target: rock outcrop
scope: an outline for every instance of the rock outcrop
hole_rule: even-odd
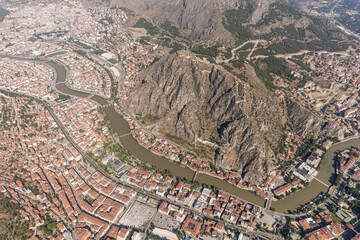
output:
[[[255,25],[256,24],[261,20],[262,20],[264,16],[268,11],[271,3],[275,2],[275,0],[258,0],[254,9],[255,9],[252,13],[250,17],[249,22],[251,25]]]
[[[290,123],[300,135],[323,135],[343,137],[341,129],[334,125],[326,122],[304,108],[298,102],[287,98],[286,110],[275,94],[269,91],[255,74],[251,66],[247,64],[247,81],[243,81],[226,72],[223,68],[201,60],[188,52],[182,51],[178,53],[165,56],[152,66],[141,73],[141,81],[124,103],[132,113],[145,116],[149,114],[160,120],[151,127],[163,133],[167,133],[183,139],[193,144],[201,137],[201,141],[213,141],[214,137],[220,140],[221,144],[216,145],[215,153],[213,157],[216,165],[228,169],[236,169],[245,179],[254,183],[262,181],[274,167],[274,152],[281,140],[285,123]]]
[[[248,30],[254,37],[261,37],[265,34],[271,33],[275,29],[292,28],[293,24],[297,31],[304,32],[308,35],[313,33],[308,28],[309,25],[316,25],[314,32],[326,36],[331,34],[327,28],[291,7],[284,4],[277,0],[178,0],[113,0],[111,5],[125,7],[132,10],[140,16],[144,16],[150,19],[159,26],[166,21],[179,29],[181,34],[187,38],[193,40],[197,40],[196,44],[234,46],[240,35],[247,35]],[[226,19],[225,15],[228,10],[240,10],[230,17],[233,19]],[[313,40],[301,36],[304,42]],[[243,21],[240,23],[243,29],[239,29],[239,20]],[[224,26],[224,23],[229,24],[232,30],[229,30],[229,26]],[[339,33],[339,31],[331,31],[335,33]],[[274,36],[274,40],[278,36]]]
[[[220,67],[201,61],[190,53],[184,51],[178,54],[168,55],[143,72],[144,79],[135,91],[130,95],[125,104],[132,113],[145,115],[149,114],[157,116],[160,120],[156,123],[159,129],[164,129],[171,134],[193,143],[197,140],[200,132],[206,132],[208,136],[216,136],[223,144],[216,149],[214,158],[217,165],[227,169],[238,169],[246,180],[261,181],[273,167],[274,153],[272,143],[278,143],[280,138],[282,126],[279,120],[282,114],[280,106],[266,89],[254,89],[247,84],[227,73]],[[207,138],[203,134],[202,139]]]
[[[212,42],[220,42],[226,44],[231,44],[235,41],[233,36],[222,25],[223,12],[227,9],[233,9],[239,7],[239,0],[229,0],[225,1],[219,0],[157,0],[116,0],[111,4],[118,6],[123,6],[135,11],[137,13],[151,18],[160,26],[165,20],[170,22],[174,25],[179,28],[183,35],[191,36],[192,39],[198,40],[202,39],[209,40]]]
[[[339,126],[332,123],[327,122],[323,120],[304,108],[296,101],[288,98],[286,101],[287,103],[287,109],[289,120],[292,125],[299,135],[312,135],[316,137],[320,135],[323,135],[332,137],[336,137],[340,139],[344,138],[343,132]]]

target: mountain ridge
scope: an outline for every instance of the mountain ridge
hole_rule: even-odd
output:
[[[226,65],[219,66],[214,59],[219,51],[207,47],[220,45],[229,49],[251,39],[265,38],[273,52],[280,51],[283,44],[286,49],[307,47],[314,42],[313,47],[331,45],[331,31],[323,24],[276,0],[199,0],[195,1],[183,0],[132,0],[115,0],[110,5],[124,7],[135,12],[135,19],[150,19],[160,30],[165,22],[178,30],[180,36],[174,36],[175,39],[184,37],[191,46],[192,51],[197,52],[192,46],[200,46],[199,51],[195,54],[187,50],[175,51],[162,57],[148,68],[141,71],[138,77],[139,83],[131,91],[124,104],[130,112],[143,117],[149,116],[157,121],[151,125],[149,130],[164,137],[180,140],[196,151],[202,151],[201,155],[212,161],[219,167],[238,171],[245,180],[255,183],[260,183],[266,175],[274,173],[277,155],[281,144],[284,139],[285,129],[289,124],[294,126],[294,131],[303,136],[334,135],[342,137],[341,130],[319,118],[296,102],[285,97],[286,107],[274,91],[272,80],[257,76],[259,69],[258,62],[248,62],[243,59],[235,59],[235,65],[241,65],[242,73],[230,71]],[[197,147],[199,140],[216,143],[213,148],[205,147],[201,148]],[[164,32],[157,31],[147,31],[151,35],[161,37]],[[212,64],[204,60],[205,54],[214,55],[208,59]],[[149,26],[138,22],[135,27]]]
[[[217,166],[227,169],[233,169],[238,171],[244,179],[253,182],[261,182],[265,176],[274,170],[277,149],[283,135],[285,126],[288,121],[299,126],[295,129],[301,134],[340,134],[340,130],[332,125],[325,122],[304,109],[298,104],[288,98],[289,108],[285,110],[279,98],[272,93],[262,84],[252,86],[229,73],[221,67],[199,59],[192,52],[182,51],[175,54],[166,55],[150,67],[142,72],[140,76],[141,81],[123,104],[132,112],[144,116],[150,114],[159,120],[151,126],[160,135],[168,134],[195,144],[198,138],[210,142],[217,138],[219,142],[212,157]],[[262,81],[259,79],[253,79],[253,83]]]
[[[114,0],[110,5],[124,7],[132,10],[140,16],[146,16],[150,18],[160,27],[164,22],[168,22],[178,28],[182,35],[196,42],[196,44],[234,46],[241,42],[251,39],[263,38],[265,34],[270,34],[275,28],[284,28],[290,25],[294,25],[297,31],[305,32],[300,40],[305,42],[315,40],[307,38],[307,35],[313,35],[317,33],[325,34],[330,38],[334,38],[325,31],[336,27],[329,24],[324,28],[320,22],[316,21],[296,9],[276,0],[231,0],[227,1],[219,0],[199,0],[195,1],[183,0],[147,0],[143,1],[137,0]],[[272,36],[270,40],[274,40],[281,36]],[[314,29],[308,29],[309,25],[314,26]],[[229,12],[232,13],[229,18]],[[233,27],[230,30],[228,26]]]

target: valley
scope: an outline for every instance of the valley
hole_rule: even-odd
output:
[[[0,84],[1,94],[0,116],[2,133],[0,194],[20,208],[19,213],[31,232],[24,232],[24,239],[31,236],[43,239],[203,239],[254,239],[311,238],[324,235],[346,239],[358,236],[360,149],[359,135],[360,101],[360,43],[349,30],[348,20],[335,18],[348,2],[343,0],[328,6],[329,16],[315,17],[313,10],[305,15],[303,2],[293,3],[298,9],[276,0],[216,0],[178,1],[162,0],[66,1],[25,1],[0,3],[5,15],[0,23]],[[315,3],[308,3],[307,9],[314,9]],[[144,219],[137,218],[139,212],[144,212]],[[350,16],[357,13],[345,10]]]

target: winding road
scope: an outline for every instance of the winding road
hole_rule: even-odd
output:
[[[141,189],[120,181],[113,176],[108,174],[103,170],[99,168],[101,173],[118,184],[126,187],[130,187],[134,189],[139,193],[152,198],[156,199],[160,201],[166,201],[177,206],[180,206],[191,212],[195,212],[198,214],[208,218],[213,219],[212,217],[197,211],[193,207],[184,206],[176,202],[163,197],[160,197],[156,195]],[[51,61],[45,60],[41,62],[50,66],[54,69],[56,73],[55,80],[57,82],[53,82],[52,87],[59,92],[66,95],[87,98],[89,97],[89,94],[81,94],[77,93],[73,95],[67,91],[63,91],[64,87],[66,88],[65,84],[67,76],[67,74],[57,74],[55,67],[60,65]],[[46,107],[53,118],[69,141],[80,154],[89,162],[93,165],[97,166],[96,162],[93,161],[81,148],[74,140],[53,111],[49,103],[45,102],[41,103]],[[259,206],[264,212],[275,217],[292,217],[292,218],[304,216],[309,213],[299,215],[280,213],[269,210],[270,206],[270,202],[266,204],[266,208]],[[273,239],[278,236],[270,234],[261,232],[252,231],[248,232],[248,233]],[[109,105],[109,103],[103,99],[100,101],[97,96],[92,96],[91,100],[97,101],[98,104],[103,107]],[[226,223],[226,224],[236,228],[242,229],[236,226]],[[66,67],[61,66],[65,72],[66,72]],[[32,60],[24,58],[19,58],[21,59]],[[123,137],[126,138],[125,134]]]

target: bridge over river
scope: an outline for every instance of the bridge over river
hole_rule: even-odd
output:
[[[88,98],[96,102],[103,107],[105,113],[110,121],[111,126],[120,138],[121,145],[131,153],[135,157],[143,162],[148,163],[161,169],[167,169],[175,176],[191,180],[196,177],[197,182],[215,186],[220,189],[236,196],[246,201],[254,204],[263,208],[265,205],[265,200],[251,192],[237,187],[221,179],[208,175],[200,173],[195,174],[195,172],[189,168],[181,166],[177,163],[157,155],[142,147],[133,137],[130,133],[130,129],[128,124],[115,110],[113,105],[101,97],[94,95],[71,90],[66,86],[67,70],[64,66],[57,62],[45,60],[37,60],[52,67],[56,73],[56,81],[52,86],[59,92],[66,95],[84,98]],[[329,181],[331,174],[335,172],[333,165],[333,158],[336,151],[345,149],[354,146],[360,146],[360,138],[354,138],[349,140],[338,143],[333,146],[325,153],[322,165],[317,176],[317,180],[313,180],[309,186],[279,201],[272,201],[271,205],[277,212],[286,212],[294,209],[316,197],[320,192],[327,192],[328,188],[331,184]],[[24,58],[19,58],[25,60],[31,60]]]

